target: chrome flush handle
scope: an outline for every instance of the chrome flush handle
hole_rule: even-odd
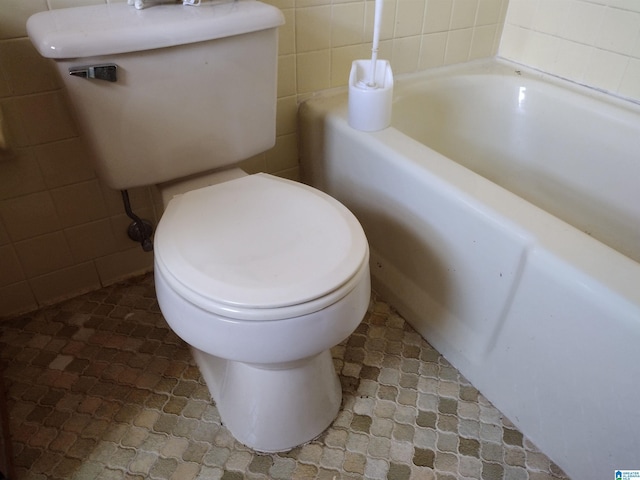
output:
[[[117,65],[113,64],[101,64],[99,65],[93,65],[73,67],[69,68],[69,74],[71,75],[89,79],[94,79],[103,80],[111,82],[117,82]]]

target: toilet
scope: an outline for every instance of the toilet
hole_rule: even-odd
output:
[[[109,187],[120,190],[147,185],[158,185],[165,209],[154,236],[154,275],[159,306],[168,324],[191,348],[195,360],[217,406],[223,424],[238,441],[255,450],[266,452],[286,451],[318,437],[337,416],[343,396],[330,351],[356,329],[365,314],[370,298],[369,251],[366,237],[356,218],[337,200],[307,185],[262,173],[249,175],[235,166],[241,161],[273,147],[275,140],[277,57],[277,29],[284,21],[279,9],[254,0],[239,0],[227,2],[203,2],[198,5],[162,4],[139,10],[123,3],[68,8],[34,14],[27,23],[28,35],[42,56],[53,59],[92,152],[99,176]]]

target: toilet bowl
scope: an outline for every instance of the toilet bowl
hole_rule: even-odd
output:
[[[193,355],[220,413],[221,419],[237,440],[258,451],[273,452],[287,450],[313,439],[328,427],[337,414],[341,401],[341,389],[329,350],[353,333],[365,314],[369,302],[370,288],[367,242],[361,227],[353,215],[336,200],[310,187],[266,174],[255,174],[176,195],[168,204],[155,235],[155,279],[159,305],[172,330],[192,347]]]

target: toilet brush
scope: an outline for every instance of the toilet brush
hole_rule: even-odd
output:
[[[370,88],[376,88],[376,68],[379,44],[380,28],[383,4],[383,0],[375,0],[374,21],[372,48],[372,53],[369,70],[369,77],[366,85]]]
[[[375,131],[383,129],[389,126],[391,118],[391,108],[393,92],[393,76],[390,64],[385,60],[377,60],[383,5],[383,0],[375,0],[374,26],[373,31],[372,54],[370,60],[355,60],[352,64],[349,81],[349,98],[348,119],[350,126],[356,129],[366,131]]]

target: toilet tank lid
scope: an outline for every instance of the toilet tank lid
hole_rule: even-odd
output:
[[[138,10],[124,2],[50,10],[34,14],[27,20],[27,32],[33,43],[42,56],[56,59],[77,58],[116,54],[161,48],[222,38],[277,27],[285,22],[280,9],[254,0],[229,0],[222,2],[204,2],[199,6],[188,6],[180,4],[166,4]]]

